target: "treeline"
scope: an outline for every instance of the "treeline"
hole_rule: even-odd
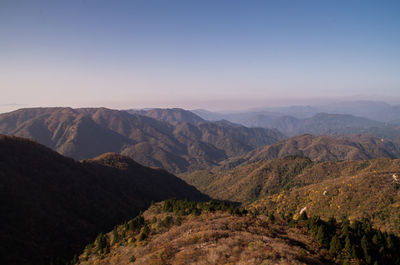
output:
[[[165,201],[163,208],[163,212],[173,212],[178,215],[188,215],[190,214],[199,215],[203,212],[209,212],[222,211],[237,215],[243,215],[247,214],[247,210],[242,208],[237,207],[231,203],[225,202],[216,201],[212,200],[208,202],[195,202],[184,200],[169,199]]]
[[[322,220],[319,216],[308,218],[306,213],[304,212],[297,221],[292,220],[290,224],[291,226],[303,223],[307,225],[309,231],[315,238],[318,243],[336,257],[337,260],[341,260],[343,264],[354,264],[354,261],[361,261],[365,264],[381,265],[388,264],[400,264],[400,242],[399,238],[392,234],[380,231],[373,228],[370,220],[366,219],[351,222],[347,219],[343,220],[339,223],[332,217],[327,222]]]

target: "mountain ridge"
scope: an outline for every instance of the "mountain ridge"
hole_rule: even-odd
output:
[[[257,128],[247,128],[243,126],[234,127],[219,123],[203,122],[196,124],[183,122],[175,125],[138,114],[130,114],[124,111],[112,110],[104,108],[82,108],[78,109],[66,108],[40,108],[38,109],[23,109],[0,115],[0,133],[32,138],[64,155],[70,156],[76,159],[84,159],[92,157],[108,152],[117,152],[131,157],[142,164],[149,166],[161,167],[171,172],[176,173],[203,168],[213,165],[228,157],[243,154],[257,147],[273,143],[284,137],[276,130]]]
[[[164,170],[147,168],[135,162],[130,158],[111,153],[92,159],[79,162],[63,156],[36,142],[22,138],[13,136],[0,135],[0,197],[2,217],[0,223],[2,230],[0,234],[0,241],[2,245],[0,259],[2,264],[40,264],[53,262],[57,263],[61,259],[68,259],[100,232],[109,229],[116,224],[133,217],[141,210],[146,209],[152,201],[164,200],[172,197],[199,200],[208,200],[208,198],[193,187]]]

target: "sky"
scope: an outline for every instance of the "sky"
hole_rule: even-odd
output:
[[[289,0],[242,1],[234,0],[167,0],[120,1],[86,0],[74,1],[0,0],[0,112],[35,106],[107,107],[121,109],[151,107],[182,107],[187,109],[204,108],[212,110],[238,109],[319,102],[326,100],[345,100],[372,99],[400,103],[400,1],[338,0],[333,1]]]

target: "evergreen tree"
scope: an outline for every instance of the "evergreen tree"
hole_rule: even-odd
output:
[[[352,247],[353,247],[351,243],[351,241],[349,236],[348,234],[345,240],[345,249],[350,256],[352,253]]]
[[[346,219],[342,221],[341,228],[341,234],[343,237],[347,237],[349,234],[350,223],[348,219]]]
[[[141,233],[139,237],[139,241],[142,241],[146,239],[147,238],[148,238],[150,231],[149,227],[146,224],[143,228]]]
[[[326,246],[327,244],[327,235],[325,225],[324,226],[323,224],[318,227],[318,231],[316,236],[317,240],[321,245]]]
[[[342,247],[342,245],[339,238],[335,235],[332,238],[332,239],[330,243],[330,247],[329,251],[332,253],[337,254],[341,251]]]
[[[114,244],[118,242],[119,242],[120,239],[119,236],[118,232],[117,227],[115,227],[112,232],[113,236],[113,239],[112,244]]]
[[[369,246],[368,241],[366,235],[363,235],[362,239],[361,240],[361,247],[363,251],[364,255],[364,258],[367,263],[367,264],[371,264],[372,260],[372,259],[369,252]]]
[[[104,237],[103,233],[100,233],[97,237],[95,242],[97,249],[98,250],[100,254],[104,253],[107,247],[107,240],[105,236]]]

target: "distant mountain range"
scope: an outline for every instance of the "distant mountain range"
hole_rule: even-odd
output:
[[[218,118],[220,118],[249,127],[254,127],[273,128],[277,129],[288,136],[293,136],[305,133],[316,134],[320,135],[325,134],[330,134],[334,135],[354,133],[368,133],[371,128],[384,128],[387,130],[392,130],[394,129],[387,124],[369,119],[346,114],[336,114],[320,113],[316,114],[311,117],[302,119],[287,115],[279,115],[277,114],[269,115],[262,113],[242,113],[238,114],[233,114],[223,115]]]
[[[385,102],[379,101],[357,100],[359,101],[343,101],[320,104],[316,103],[311,105],[297,105],[281,107],[275,107],[253,108],[246,111],[226,112],[221,113],[204,110],[193,110],[193,112],[207,120],[214,120],[225,119],[229,120],[234,119],[239,119],[246,120],[248,117],[258,115],[264,115],[269,117],[290,116],[300,119],[309,118],[319,113],[340,114],[345,114],[362,117],[382,122],[389,122],[400,119],[400,105],[391,105]]]
[[[384,102],[364,101],[356,101],[354,102],[344,102],[334,103],[318,106],[296,106],[273,108],[263,108],[240,112],[222,113],[211,112],[204,110],[193,110],[194,113],[207,120],[219,120],[223,119],[246,126],[251,127],[276,128],[287,136],[293,136],[305,133],[321,135],[326,134],[336,135],[345,134],[371,134],[378,137],[389,137],[392,139],[400,139],[399,116],[400,118],[400,106],[392,106]]]
[[[277,129],[248,128],[230,123],[216,122],[207,122],[188,111],[178,109],[166,110],[152,110],[141,113],[146,116],[121,111],[102,108],[73,109],[69,108],[33,108],[31,109],[23,109],[0,115],[0,133],[32,138],[64,155],[77,159],[91,158],[106,152],[117,152],[131,157],[140,163],[149,166],[161,167],[171,172],[177,173],[197,169],[206,168],[232,156],[242,155],[255,148],[274,143],[284,137]],[[147,116],[153,116],[159,119],[151,118]]]
[[[0,206],[2,214],[0,220],[0,264],[48,264],[52,261],[59,264],[58,258],[71,258],[73,254],[79,251],[100,232],[109,229],[113,226],[137,215],[139,211],[147,208],[151,201],[159,201],[174,197],[183,199],[204,200],[209,199],[193,187],[166,171],[147,168],[126,157],[111,153],[103,155],[94,159],[78,162],[63,156],[35,142],[21,138],[0,135]]]

